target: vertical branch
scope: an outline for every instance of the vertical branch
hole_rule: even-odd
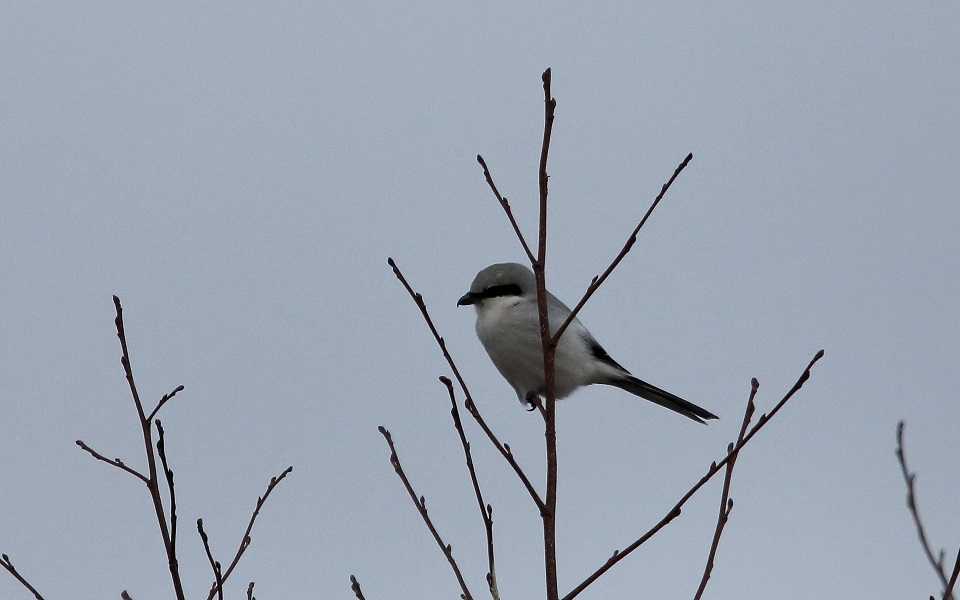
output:
[[[539,319],[544,365],[544,409],[545,439],[547,464],[545,506],[542,510],[546,588],[548,600],[557,600],[559,596],[556,553],[556,518],[558,470],[557,466],[555,408],[555,354],[556,344],[550,330],[545,281],[546,250],[547,246],[548,184],[547,165],[556,105],[556,101],[551,94],[551,71],[549,67],[542,75],[545,102],[544,115],[544,127],[539,170],[540,215],[537,259],[532,265],[536,280]]]
[[[494,600],[499,600],[499,593],[496,581],[495,556],[494,552],[492,506],[485,504],[474,465],[471,452],[470,445],[466,438],[454,393],[452,381],[445,377],[440,377],[440,381],[444,384],[447,389],[452,408],[451,413],[457,433],[464,451],[465,459],[480,511],[486,534],[488,561],[487,583]]]
[[[714,562],[718,549],[721,536],[733,506],[733,501],[730,497],[730,491],[733,469],[748,427],[755,410],[755,398],[759,385],[758,379],[753,378],[751,382],[751,388],[741,427],[736,442],[728,444],[728,461],[725,468],[725,473],[717,522],[713,539],[704,571],[694,600],[700,600],[704,592],[714,566]]]
[[[161,462],[168,488],[170,503],[170,537],[172,550],[175,554],[176,548],[177,526],[176,503],[173,471],[169,469],[165,452],[164,435],[164,430],[159,419],[155,421],[158,432],[158,439],[156,446]]]
[[[897,444],[896,453],[903,477],[907,487],[907,505],[913,519],[921,546],[929,562],[936,573],[944,589],[950,591],[951,595],[945,595],[944,600],[952,600],[952,589],[947,578],[943,561],[943,552],[940,553],[939,558],[935,558],[924,527],[920,517],[916,501],[915,486],[916,473],[910,471],[907,465],[904,448],[904,421],[899,421],[897,429]]]
[[[146,477],[146,483],[152,499],[157,521],[168,560],[168,566],[177,600],[185,599],[176,556],[176,550],[168,527],[160,490],[152,439],[152,423],[150,419],[164,402],[174,395],[176,391],[163,399],[156,409],[147,416],[137,390],[130,362],[122,315],[122,307],[118,296],[113,296],[116,312],[115,324],[122,351],[121,363],[135,404],[140,422],[148,464],[148,473]]]

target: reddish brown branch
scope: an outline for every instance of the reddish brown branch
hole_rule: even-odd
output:
[[[601,275],[593,278],[584,295],[555,333],[553,337],[553,343],[557,342],[563,333],[589,299],[604,282],[630,251],[637,239],[637,235],[661,200],[682,171],[693,158],[692,152],[680,163],[671,177],[662,187],[661,191],[654,200],[616,257]]]
[[[736,441],[728,445],[728,455],[729,459],[726,465],[717,522],[714,535],[704,571],[694,600],[700,600],[712,573],[713,567],[721,536],[733,507],[733,501],[730,497],[730,490],[733,470],[739,451],[733,449],[740,447],[755,410],[755,398],[759,385],[758,379],[753,378],[751,382],[751,388],[741,427]]]
[[[7,555],[3,553],[0,557],[0,567],[2,567],[6,570],[26,588],[30,592],[34,595],[35,600],[44,600],[43,596],[18,572]]]
[[[463,449],[466,463],[477,501],[485,531],[486,537],[488,561],[488,567],[487,580],[491,595],[496,600],[500,597],[496,581],[495,556],[494,552],[492,506],[485,503],[483,497],[473,461],[469,443],[464,432],[451,380],[445,377],[439,377],[440,381],[446,386],[451,403],[451,415]]]
[[[465,396],[465,407],[503,457],[514,470],[540,511],[544,510],[544,503],[510,450],[508,445],[501,443],[482,417],[473,400],[468,388],[453,359],[446,347],[444,339],[440,335],[431,318],[421,294],[415,292],[402,273],[393,258],[388,258],[388,264],[392,269],[395,275],[418,307],[426,323],[456,379],[461,390]]]
[[[556,106],[556,102],[551,93],[551,71],[548,67],[542,75],[544,95],[544,127],[539,166],[539,216],[538,249],[536,260],[531,263],[536,281],[538,313],[544,366],[543,418],[546,455],[546,479],[545,508],[541,512],[543,524],[545,578],[547,600],[557,600],[559,596],[556,550],[556,517],[558,466],[556,440],[555,356],[556,344],[550,332],[545,275],[547,239],[548,193],[548,179],[547,166]]]
[[[945,569],[943,551],[939,553],[939,558],[935,558],[920,516],[916,500],[915,485],[916,473],[909,470],[906,460],[903,441],[905,424],[900,420],[897,429],[897,445],[896,454],[907,489],[907,505],[913,519],[921,546],[928,560],[938,577],[944,590],[952,591]],[[946,595],[943,597],[952,599],[952,595]]]
[[[803,385],[809,379],[811,368],[824,356],[824,351],[820,350],[810,362],[795,384],[770,412],[762,415],[756,423],[735,447],[721,461],[712,463],[706,474],[689,490],[681,498],[656,525],[622,551],[617,550],[603,565],[569,593],[562,600],[572,600],[597,579],[628,555],[638,548],[681,514],[681,509],[690,498],[695,494],[729,462],[732,456],[736,456],[743,447],[769,422]]]
[[[457,564],[452,553],[452,546],[444,542],[429,516],[424,496],[418,496],[402,468],[391,434],[385,427],[379,425],[378,429],[385,439],[390,449],[390,462],[416,507],[428,529],[445,556],[461,588],[464,600],[472,600],[472,596]]]
[[[272,477],[263,496],[259,497],[255,507],[235,555],[227,569],[223,572],[222,579],[215,581],[208,595],[207,600],[211,600],[216,594],[221,593],[222,587],[234,570],[244,553],[251,543],[251,533],[255,522],[263,506],[270,495],[276,487],[288,474],[292,472],[293,467],[289,466],[278,476]]]

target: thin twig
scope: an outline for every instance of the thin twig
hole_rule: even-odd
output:
[[[358,581],[354,575],[350,575],[351,589],[354,593],[358,600],[366,600],[362,592],[360,585]]]
[[[169,393],[164,395],[150,414],[147,418],[148,421],[152,421],[156,415],[165,403],[171,399],[178,393],[184,390],[184,386],[179,384],[173,391]]]
[[[168,560],[168,566],[177,600],[185,599],[176,556],[176,550],[170,536],[160,491],[152,439],[152,422],[145,413],[135,382],[130,361],[122,314],[122,306],[118,296],[113,296],[116,313],[115,324],[122,351],[121,362],[130,391],[136,407],[141,428],[148,465],[148,473],[146,477],[146,484],[151,496],[164,547]],[[119,461],[115,461],[115,466],[119,466]]]
[[[535,262],[535,258],[518,225],[515,219],[507,199],[500,194],[494,182],[487,166],[482,156],[478,154],[477,159],[482,168],[485,179],[507,216],[527,256],[531,263]]]
[[[499,600],[499,594],[496,582],[495,556],[494,552],[492,506],[485,503],[483,497],[473,461],[469,443],[464,432],[451,380],[445,377],[439,377],[440,381],[446,386],[451,403],[451,413],[464,453],[466,463],[480,511],[486,534],[488,565],[487,581],[493,600]]]
[[[545,506],[544,502],[514,457],[507,444],[501,443],[483,419],[473,400],[468,388],[453,359],[446,347],[444,339],[440,335],[431,318],[421,295],[414,291],[392,258],[388,258],[388,264],[392,269],[395,275],[418,307],[426,323],[456,379],[461,390],[465,396],[465,406],[493,444],[514,470],[540,511],[544,510]]]
[[[897,444],[896,453],[903,477],[907,487],[907,505],[913,519],[922,548],[929,562],[940,580],[943,589],[947,590],[949,582],[943,561],[943,551],[940,552],[939,559],[935,558],[923,524],[921,520],[916,500],[915,487],[916,474],[908,469],[903,443],[905,423],[900,421],[897,427]]]
[[[576,317],[585,304],[626,256],[637,240],[637,235],[661,200],[682,171],[693,158],[692,152],[682,161],[668,181],[663,185],[661,190],[644,215],[616,257],[601,275],[593,278],[581,300],[577,303],[566,319],[553,335],[553,343],[555,344],[569,325]]]
[[[121,600],[133,600],[133,599],[130,595],[125,589],[121,593]]]
[[[16,579],[29,591],[33,594],[36,600],[44,600],[43,596],[18,572],[7,555],[5,554],[0,554],[0,565],[12,575]]]
[[[92,455],[96,459],[121,469],[131,474],[139,479],[149,486],[149,479],[145,476],[137,471],[129,467],[122,461],[119,458],[109,459],[88,446],[81,440],[77,440],[75,443],[81,448]]]
[[[247,600],[255,600],[255,599],[253,595],[254,585],[255,585],[253,581],[251,581],[248,586],[246,597],[247,595]]]
[[[251,532],[255,522],[261,510],[267,499],[276,487],[287,475],[293,471],[293,467],[289,466],[278,476],[272,477],[263,496],[258,497],[257,503],[249,521],[238,549],[233,559],[228,567],[223,573],[222,580],[214,583],[208,595],[207,600],[212,600],[213,596],[219,591],[232,573],[244,553],[251,543]]]
[[[545,508],[541,513],[543,524],[545,575],[547,600],[558,600],[559,594],[556,549],[556,515],[558,468],[556,438],[555,356],[556,344],[550,333],[545,277],[547,237],[548,193],[548,178],[547,168],[550,144],[555,116],[556,102],[551,93],[551,69],[547,68],[542,75],[544,95],[544,127],[539,166],[539,221],[537,257],[532,266],[536,282],[539,323],[544,366],[543,414],[545,429],[544,433],[547,459],[546,472]]]
[[[959,549],[950,579],[944,591],[943,600],[947,600],[953,598],[952,594],[958,579],[960,576],[960,551]]]
[[[824,356],[824,351],[820,350],[810,362],[795,384],[770,412],[762,415],[756,423],[736,446],[721,461],[712,463],[706,474],[687,492],[680,499],[656,525],[622,551],[617,550],[603,565],[565,596],[562,600],[571,600],[616,564],[643,544],[681,514],[681,509],[690,498],[698,491],[730,461],[731,457],[736,455],[780,410],[804,384],[809,379],[811,368]]]
[[[170,503],[169,517],[171,546],[175,554],[176,551],[177,526],[176,502],[174,480],[174,473],[168,466],[165,450],[164,437],[164,430],[160,420],[155,421],[158,432],[158,439],[156,445],[167,484],[168,488]]]
[[[733,507],[733,499],[729,497],[733,470],[739,451],[734,452],[734,448],[740,446],[755,411],[755,398],[759,385],[758,379],[753,378],[751,382],[751,388],[741,427],[736,441],[728,445],[728,452],[729,460],[726,465],[717,522],[714,535],[704,571],[694,600],[700,600],[712,573],[713,567],[721,536]]]
[[[445,544],[430,518],[426,507],[425,498],[417,495],[403,470],[390,433],[385,427],[379,425],[378,430],[384,437],[391,451],[390,461],[421,516],[435,540],[441,549],[454,573],[463,593],[463,599],[469,600],[473,598],[469,590],[452,553],[452,548],[449,544]]]
[[[223,578],[220,563],[214,559],[209,543],[209,539],[203,527],[203,521],[201,517],[197,521],[197,528],[207,557],[215,578],[215,589],[219,600],[223,600]]]

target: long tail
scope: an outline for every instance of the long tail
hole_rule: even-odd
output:
[[[628,376],[622,379],[613,380],[605,383],[617,387],[676,412],[698,422],[705,424],[705,420],[719,419],[716,415],[690,402],[632,376]]]

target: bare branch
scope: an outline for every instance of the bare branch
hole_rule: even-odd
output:
[[[169,514],[171,549],[175,556],[176,549],[177,527],[176,500],[174,482],[174,475],[173,470],[169,469],[165,452],[164,435],[164,430],[159,419],[155,421],[158,432],[158,439],[156,446],[161,462],[162,467],[168,487],[170,502],[170,509]]]
[[[418,307],[429,329],[433,335],[454,375],[462,392],[466,397],[465,406],[470,414],[478,423],[493,444],[514,470],[540,511],[544,510],[545,504],[516,460],[509,449],[509,446],[500,442],[483,419],[473,400],[468,388],[453,359],[446,347],[445,342],[437,330],[431,318],[421,295],[413,290],[392,258],[388,258],[388,264],[392,269],[395,275]]]
[[[960,549],[958,553],[953,570],[948,583],[944,591],[943,600],[953,599],[953,591],[960,575]]]
[[[121,593],[121,600],[133,600],[133,599],[130,595],[125,589]]]
[[[444,554],[460,585],[465,600],[472,600],[472,595],[469,590],[458,566],[452,554],[452,547],[443,541],[428,514],[424,497],[417,495],[403,470],[390,433],[385,427],[379,425],[378,429],[385,439],[391,451],[390,461],[432,535]]]
[[[770,412],[761,416],[757,422],[734,448],[721,461],[712,463],[706,474],[689,490],[681,498],[656,525],[622,551],[617,550],[604,564],[562,599],[571,600],[578,595],[587,587],[625,557],[630,554],[681,514],[681,510],[685,503],[711,479],[754,437],[793,396],[809,378],[811,369],[824,356],[824,351],[820,350],[810,362],[795,384]]]
[[[165,403],[171,399],[178,393],[184,390],[184,386],[179,384],[173,391],[169,393],[164,395],[150,414],[147,418],[148,421],[152,421],[156,415]]]
[[[220,563],[214,559],[209,543],[208,537],[204,530],[202,517],[197,520],[197,526],[198,532],[201,538],[204,549],[210,565],[215,577],[214,589],[219,600],[223,600],[223,578]]]
[[[462,424],[451,380],[445,377],[439,377],[440,381],[444,384],[448,392],[452,407],[451,413],[464,453],[466,463],[471,479],[485,529],[487,546],[488,562],[488,571],[487,578],[489,589],[494,600],[500,599],[496,580],[495,557],[494,551],[492,505],[485,504],[474,465],[470,448],[470,444],[467,440]]]
[[[249,521],[238,549],[233,559],[228,567],[223,573],[222,579],[219,583],[215,582],[208,595],[207,600],[212,600],[213,596],[219,591],[232,573],[244,553],[251,542],[251,532],[255,522],[261,510],[267,499],[276,487],[287,475],[293,471],[293,467],[289,466],[278,476],[272,477],[263,496],[258,498],[255,508]]]
[[[248,586],[247,591],[247,600],[255,600],[255,599],[253,595],[254,585],[255,585],[253,581],[251,581]]]
[[[125,465],[125,463],[118,458],[109,459],[99,453],[88,446],[81,440],[77,440],[75,443],[81,448],[91,454],[96,459],[116,467],[133,475],[149,486],[149,482],[148,478],[137,471]]]
[[[2,567],[6,570],[26,588],[30,592],[34,595],[35,600],[44,600],[43,596],[18,572],[7,555],[5,554],[0,554],[0,567]]]
[[[556,102],[551,93],[551,71],[548,67],[542,75],[544,95],[544,126],[539,169],[539,222],[537,259],[531,265],[535,276],[537,295],[538,315],[544,367],[544,386],[542,414],[545,428],[546,463],[546,479],[545,508],[541,512],[543,527],[545,578],[547,600],[557,600],[559,595],[556,550],[556,517],[558,468],[556,438],[555,356],[556,344],[551,336],[550,330],[545,275],[547,240],[548,192],[548,178],[547,167],[550,143],[555,116]]]
[[[693,158],[692,152],[681,162],[669,180],[662,187],[661,191],[646,212],[616,257],[601,275],[593,278],[584,295],[573,309],[564,322],[556,331],[553,336],[553,343],[555,344],[589,299],[604,282],[630,251],[637,239],[637,235],[661,200],[682,171]]]
[[[501,195],[493,181],[488,168],[482,156],[478,154],[477,159],[482,168],[485,179],[507,216],[527,256],[531,263],[535,262],[535,258],[520,229],[515,219],[507,199]]]
[[[358,600],[366,600],[362,592],[360,585],[358,581],[354,575],[350,575],[351,588]]]
[[[122,306],[118,296],[113,296],[116,312],[115,324],[122,351],[121,363],[135,404],[141,428],[148,465],[148,473],[145,481],[151,496],[164,547],[168,560],[168,566],[177,600],[185,600],[175,548],[169,532],[160,491],[152,439],[152,421],[145,413],[135,382],[130,361],[122,314]],[[179,388],[167,396],[168,400],[181,388]],[[113,464],[119,467],[121,463],[117,460]],[[151,417],[158,410],[159,406],[151,413]]]
[[[929,562],[936,573],[944,590],[948,589],[949,582],[943,562],[943,552],[941,551],[939,559],[935,558],[924,527],[920,517],[916,501],[915,486],[916,473],[908,469],[903,443],[905,423],[900,421],[897,428],[897,446],[896,453],[903,477],[907,487],[907,505],[913,519],[921,546]],[[943,597],[952,599],[952,595]],[[952,585],[950,588],[952,594]]]
[[[733,470],[739,450],[733,450],[742,444],[746,432],[755,410],[755,398],[759,385],[758,379],[753,378],[751,382],[751,388],[741,427],[736,441],[728,445],[728,455],[729,459],[726,466],[717,523],[713,539],[699,587],[695,596],[695,600],[700,600],[712,573],[713,567],[721,536],[733,506],[733,501],[729,496]]]

